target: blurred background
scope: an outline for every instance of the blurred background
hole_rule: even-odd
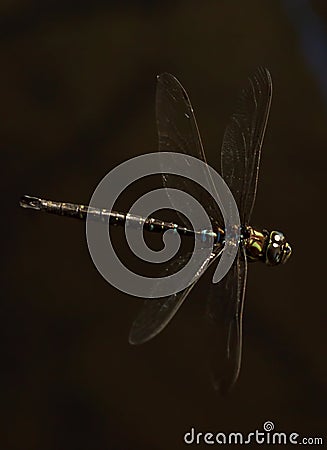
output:
[[[264,421],[273,420],[276,431],[296,432],[303,436],[322,436],[326,428],[326,338],[325,187],[327,131],[327,14],[325,1],[183,1],[54,1],[2,0],[0,7],[0,129],[2,181],[2,253],[0,326],[1,358],[0,383],[1,388],[0,449],[13,450],[183,449],[183,436],[193,425],[199,432],[261,431]],[[274,97],[262,157],[253,225],[284,231],[293,247],[293,255],[288,265],[270,269],[259,264],[250,265],[244,316],[244,352],[240,379],[229,396],[216,396],[201,358],[206,344],[201,337],[201,309],[211,278],[201,281],[169,327],[154,340],[138,348],[128,345],[128,331],[142,301],[121,293],[105,282],[96,270],[88,254],[83,222],[21,210],[17,204],[22,193],[58,200],[87,203],[100,180],[112,168],[131,157],[157,150],[154,107],[156,75],[166,70],[177,76],[190,94],[210,165],[219,168],[219,150],[224,130],[240,89],[257,65],[267,66],[273,75]]]

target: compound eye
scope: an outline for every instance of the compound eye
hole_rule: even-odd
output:
[[[276,243],[279,244],[283,243],[285,241],[285,237],[284,236],[281,232],[275,231],[274,230],[271,234],[271,240]]]
[[[280,245],[275,242],[273,242],[267,246],[267,256],[268,264],[273,265],[275,265],[279,263],[280,262],[281,254],[281,249]]]

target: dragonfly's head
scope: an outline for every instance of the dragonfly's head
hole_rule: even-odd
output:
[[[292,250],[290,244],[286,240],[284,234],[278,231],[271,231],[269,235],[267,232],[266,245],[264,255],[264,259],[266,264],[272,266],[283,264],[288,260],[291,255]]]

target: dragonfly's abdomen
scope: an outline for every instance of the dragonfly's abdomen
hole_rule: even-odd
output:
[[[57,215],[75,218],[83,220],[89,219],[101,222],[115,226],[123,226],[126,222],[133,228],[138,228],[141,226],[146,230],[152,232],[162,233],[168,230],[171,230],[183,236],[191,236],[202,241],[204,243],[212,242],[215,244],[223,244],[225,237],[224,230],[216,226],[213,230],[201,230],[195,231],[171,222],[166,222],[152,217],[144,218],[134,215],[114,211],[107,209],[96,208],[80,204],[53,201],[25,195],[19,200],[22,207],[41,211]]]
[[[107,209],[97,208],[84,205],[42,199],[35,197],[24,195],[20,200],[20,206],[53,214],[85,220],[88,218],[97,221],[116,226],[121,226],[127,222],[132,227],[143,226],[145,230],[149,231],[162,233],[168,230],[172,230],[180,235],[191,236],[195,235],[201,239],[208,239],[208,233],[205,235],[200,231],[195,232],[191,229],[183,227],[171,222],[167,222],[154,218],[143,218],[139,216],[114,211]],[[212,233],[215,240],[217,235]]]

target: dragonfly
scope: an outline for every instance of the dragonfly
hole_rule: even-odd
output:
[[[284,264],[290,257],[292,250],[283,233],[279,231],[258,230],[250,225],[251,216],[256,196],[261,152],[272,99],[272,80],[268,69],[259,66],[249,78],[239,97],[238,102],[225,130],[221,150],[221,174],[232,193],[237,204],[241,221],[241,231],[237,255],[227,275],[217,284],[212,284],[207,296],[206,318],[212,332],[213,347],[219,342],[220,352],[212,355],[211,373],[214,389],[223,392],[229,391],[238,379],[241,367],[243,334],[242,327],[248,263],[260,261],[269,266]],[[195,116],[188,94],[179,81],[170,73],[163,73],[157,77],[156,102],[156,113],[159,147],[159,152],[177,152],[195,157],[206,163],[206,158]],[[221,212],[214,199],[209,196],[203,202],[212,224],[210,235],[213,240],[212,252],[197,271],[188,287],[167,297],[146,299],[130,330],[129,340],[130,344],[143,344],[158,335],[169,324],[192,290],[210,266],[218,262],[224,249],[225,241],[224,223]],[[85,205],[53,201],[25,195],[20,199],[20,207],[86,220],[86,217],[116,226],[125,224],[128,216],[129,224],[137,224],[142,223],[145,230],[162,233],[172,229],[181,235],[199,237],[204,240],[209,237],[209,231],[193,230],[185,216],[177,212],[180,223],[167,222],[151,217],[144,218],[126,213],[92,207]],[[186,178],[163,174],[162,181],[165,188],[172,188],[187,191],[201,200],[204,194],[200,187]],[[181,255],[166,266],[165,274],[179,270],[188,259],[190,255]],[[204,175],[210,179],[209,171]],[[172,209],[175,201],[171,197]]]

